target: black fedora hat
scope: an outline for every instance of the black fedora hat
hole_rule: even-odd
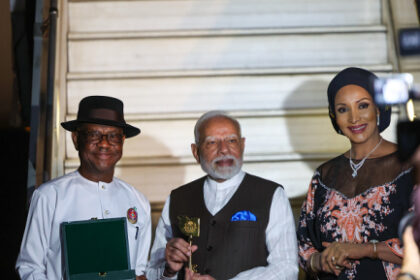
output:
[[[122,101],[116,98],[104,96],[89,96],[82,99],[79,104],[77,119],[72,121],[62,122],[61,124],[63,128],[70,131],[74,131],[83,123],[90,123],[120,127],[124,129],[124,133],[127,138],[135,136],[140,133],[140,129],[126,123],[124,119],[123,106],[124,106]]]

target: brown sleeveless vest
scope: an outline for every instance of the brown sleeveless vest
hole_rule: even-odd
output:
[[[229,279],[241,272],[259,266],[266,266],[268,254],[266,246],[265,231],[268,223],[271,203],[274,192],[278,184],[252,175],[246,174],[242,182],[228,203],[214,216],[209,213],[205,205],[203,193],[203,187],[206,176],[171,191],[169,213],[174,237],[181,237],[188,240],[179,230],[177,216],[182,215],[200,218],[200,237],[193,239],[193,244],[198,245],[198,249],[193,255],[193,264],[197,264],[199,273],[208,274],[218,280]],[[243,210],[252,212],[256,217],[256,221],[231,221],[231,217],[236,213]],[[178,274],[178,279],[183,279],[183,270]]]

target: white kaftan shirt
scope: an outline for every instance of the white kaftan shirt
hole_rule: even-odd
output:
[[[127,217],[127,210],[135,207],[138,215],[137,223],[133,224],[127,221],[127,229],[129,245],[131,268],[135,270],[136,275],[144,275],[151,238],[150,204],[147,199],[133,187],[114,176],[112,183],[90,181],[82,176],[76,171],[45,183],[36,189],[32,197],[25,230],[18,259],[16,264],[16,268],[22,280],[38,280],[45,279],[54,280],[63,279],[64,272],[61,254],[60,231],[60,223],[65,222],[88,220],[92,218],[102,219],[106,218]]]
[[[241,272],[232,279],[237,280],[268,279],[279,279],[290,280],[297,279],[298,273],[297,244],[294,220],[289,201],[283,188],[278,187],[274,193],[270,210],[270,215],[268,224],[266,230],[266,244],[269,254],[267,259],[268,265],[263,267],[257,267]],[[170,196],[168,197],[164,206],[161,217],[158,224],[149,262],[147,269],[147,276],[148,280],[164,279],[176,279],[176,276],[169,278],[163,276],[165,261],[165,252],[166,244],[172,237],[172,230],[169,215]],[[241,171],[232,178],[221,183],[213,180],[209,177],[205,180],[203,192],[205,204],[208,210],[213,216],[219,212],[229,201],[238,188],[245,176],[245,172]]]

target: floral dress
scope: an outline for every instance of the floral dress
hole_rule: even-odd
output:
[[[398,256],[402,257],[402,249],[397,233],[399,221],[404,214],[409,211],[412,204],[410,198],[413,188],[411,169],[402,165],[398,160],[396,152],[383,157],[372,159],[368,159],[358,172],[356,178],[351,176],[352,171],[349,165],[349,159],[342,155],[323,164],[316,170],[309,187],[306,200],[303,204],[297,232],[299,247],[299,262],[302,268],[306,269],[310,256],[315,252],[322,252],[330,242],[340,242],[366,243],[373,239],[384,243]],[[352,269],[343,269],[339,276],[324,273],[317,276],[322,279],[395,279],[399,271],[399,265],[377,259],[365,258],[351,261]]]

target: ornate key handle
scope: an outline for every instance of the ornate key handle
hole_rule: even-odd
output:
[[[180,230],[184,235],[188,237],[188,241],[191,248],[192,245],[192,241],[193,237],[199,237],[200,233],[200,218],[195,217],[179,216],[178,217],[178,226]],[[192,262],[192,257],[190,254],[189,259],[189,269],[195,272],[197,272],[197,265],[193,265]]]

